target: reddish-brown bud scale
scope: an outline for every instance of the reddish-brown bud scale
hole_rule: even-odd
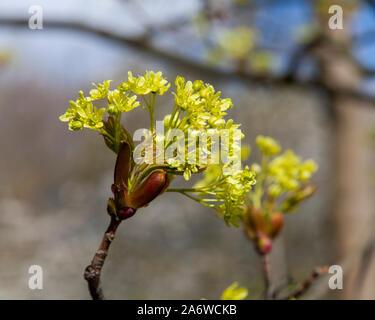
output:
[[[263,215],[262,212],[254,207],[249,207],[246,213],[247,217],[246,221],[249,227],[256,233],[260,231],[264,232],[266,228],[266,223]]]
[[[260,210],[253,207],[251,210],[250,215],[250,222],[253,229],[257,232],[261,231],[265,231],[266,227],[265,218]]]
[[[136,209],[129,207],[122,207],[118,212],[118,217],[120,220],[124,220],[129,218],[133,216],[136,212]]]
[[[117,188],[115,184],[112,184],[111,186],[111,190],[114,195],[116,194],[117,190]]]
[[[113,184],[112,183],[111,190],[114,195],[116,205],[117,209],[119,209],[123,207],[128,207],[126,199],[127,195],[127,187],[123,185],[117,185]]]
[[[168,176],[166,172],[162,170],[155,170],[133,191],[132,191],[128,197],[128,206],[135,208],[139,208],[145,206],[158,196],[165,191],[169,184]]]
[[[261,211],[253,206],[249,206],[244,216],[244,223],[246,231],[246,233],[251,239],[255,239],[258,232],[263,232],[264,234],[266,227],[266,223],[263,215]]]
[[[130,161],[131,151],[130,147],[127,143],[123,142],[120,146],[116,161],[114,175],[114,183],[116,186],[121,185],[128,186],[128,180],[130,165]]]
[[[270,221],[270,234],[271,238],[273,238],[277,236],[281,230],[284,224],[284,221],[283,214],[279,212],[271,214]]]

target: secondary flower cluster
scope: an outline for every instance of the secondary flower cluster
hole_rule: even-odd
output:
[[[246,209],[245,205],[247,201],[248,194],[255,182],[255,174],[246,166],[243,170],[227,172],[223,166],[215,165],[211,165],[204,173],[204,178],[195,185],[195,192],[199,193],[197,195],[199,202],[216,210],[219,214],[221,213],[227,225],[232,224],[239,227],[239,221],[242,219],[244,210]],[[214,195],[213,200],[212,195]]]
[[[255,48],[256,42],[256,35],[253,29],[245,26],[239,26],[237,27],[218,30],[216,37],[214,37],[213,46],[208,51],[208,56],[209,62],[216,64],[226,62],[231,64],[234,63],[239,68],[238,72],[242,72],[248,67],[254,72],[262,73],[263,72],[268,71],[271,60],[271,55],[269,52]]]
[[[191,82],[178,75],[175,81],[174,106],[171,113],[164,117],[164,132],[162,137],[157,133],[154,115],[156,105],[156,96],[165,94],[171,85],[161,72],[148,71],[144,75],[135,77],[130,71],[127,80],[114,89],[110,89],[111,80],[105,81],[101,84],[95,84],[88,97],[80,90],[78,99],[70,102],[70,106],[60,120],[69,123],[69,129],[75,131],[87,128],[98,131],[104,138],[106,145],[117,154],[114,183],[111,189],[115,197],[108,202],[108,212],[124,219],[133,215],[137,209],[145,206],[156,197],[165,191],[181,193],[202,204],[213,208],[223,216],[226,222],[236,224],[243,211],[247,195],[255,181],[254,172],[247,167],[242,170],[238,164],[241,160],[241,140],[243,136],[239,129],[240,125],[224,118],[233,106],[230,98],[221,98],[221,92],[215,92],[214,87],[199,80]],[[121,115],[139,107],[149,112],[150,128],[145,140],[151,141],[151,158],[157,158],[156,145],[162,144],[164,153],[171,147],[175,148],[172,156],[166,157],[162,163],[142,162],[135,161],[135,147],[132,137],[121,124]],[[175,176],[182,175],[188,181],[193,173],[206,172],[205,179],[210,185],[202,186],[198,193],[211,196],[201,198],[189,195],[189,192],[196,192],[196,188],[186,189],[167,189]],[[191,151],[190,147],[196,144],[196,140],[190,141],[188,135],[192,130],[207,132],[207,144],[200,144]],[[213,148],[215,143],[211,130],[218,134],[218,140],[227,141],[227,148],[224,158],[222,150]],[[186,160],[197,154],[207,156],[208,160],[202,164],[199,160],[192,164]],[[183,145],[178,144],[173,134],[176,128],[183,133]],[[98,100],[105,100],[107,108],[99,108],[95,105]],[[215,168],[219,174],[211,182],[209,172]],[[218,164],[210,165],[213,158],[219,159]],[[179,158],[179,148],[185,149]],[[104,117],[107,111],[108,117]]]
[[[291,212],[296,210],[300,202],[311,196],[315,192],[316,187],[308,182],[313,174],[317,169],[316,163],[311,160],[302,161],[302,159],[289,150],[280,155],[281,149],[280,145],[270,137],[258,136],[256,140],[257,145],[262,155],[260,163],[255,163],[250,167],[256,172],[257,180],[257,184],[254,189],[249,194],[249,200],[247,209],[244,215],[243,221],[246,233],[251,240],[255,243],[256,247],[260,253],[264,254],[270,251],[272,247],[272,239],[278,235],[283,226],[283,213]]]
[[[257,145],[262,155],[262,164],[253,164],[252,167],[257,174],[266,184],[260,188],[259,194],[255,195],[259,198],[253,200],[258,204],[264,193],[274,199],[279,197],[288,192],[294,192],[300,190],[302,184],[308,182],[311,177],[317,170],[317,166],[315,162],[309,159],[304,161],[291,150],[287,150],[281,155],[270,159],[270,157],[278,155],[281,150],[279,144],[270,137],[258,136],[256,140]]]
[[[204,173],[204,178],[195,185],[195,191],[200,202],[215,209],[225,207],[223,216],[226,223],[237,226],[242,222],[247,235],[254,243],[259,252],[263,254],[269,252],[272,247],[272,239],[278,235],[283,226],[283,213],[295,211],[299,203],[312,195],[316,189],[314,185],[307,183],[318,166],[311,160],[303,161],[290,150],[278,155],[281,151],[280,145],[270,137],[258,136],[256,142],[262,156],[260,163],[253,163],[250,170],[247,166],[238,174],[233,173],[226,176],[223,172],[224,166],[209,166]],[[209,197],[213,191],[216,199],[221,198],[225,203],[218,206]],[[243,154],[248,153],[244,147]]]

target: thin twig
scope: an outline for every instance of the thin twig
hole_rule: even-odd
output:
[[[265,293],[264,298],[267,300],[271,300],[273,295],[272,296],[271,278],[270,265],[268,257],[268,254],[264,254],[262,255],[263,271],[265,287]]]
[[[309,277],[299,285],[295,291],[289,295],[281,299],[282,300],[286,300],[295,299],[299,297],[305,293],[310,287],[314,282],[318,278],[328,272],[329,266],[324,266],[322,267],[317,267]]]
[[[277,287],[273,290],[272,297],[273,300],[277,300],[281,292],[282,292],[287,288],[293,284],[295,284],[295,280],[291,276],[287,276],[287,278]]]
[[[109,248],[115,236],[116,231],[121,221],[115,217],[111,217],[110,223],[104,235],[100,245],[94,256],[94,257],[90,265],[86,268],[84,273],[84,277],[88,283],[89,292],[93,300],[105,300],[100,282],[101,270],[103,267]]]

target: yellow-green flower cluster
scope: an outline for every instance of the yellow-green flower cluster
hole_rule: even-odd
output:
[[[120,88],[124,91],[128,91],[129,90],[134,93],[140,95],[145,95],[150,93],[154,93],[158,95],[162,95],[170,88],[170,84],[162,75],[160,71],[156,73],[152,71],[147,71],[144,76],[133,77],[132,72],[128,72],[128,81],[123,83]]]
[[[195,187],[196,192],[199,192],[199,202],[213,208],[221,215],[228,226],[232,224],[235,226],[239,226],[239,222],[242,218],[249,192],[255,183],[255,173],[246,166],[243,170],[238,170],[234,169],[230,170],[224,170],[224,167],[220,165],[210,165],[204,173],[203,179],[196,184]],[[214,195],[214,200],[208,197]]]
[[[130,95],[125,93],[124,91],[115,89],[117,90],[110,91],[108,94],[108,113],[112,115],[115,115],[116,113],[123,112],[128,112],[139,106],[141,104],[137,101],[137,97],[138,96],[134,95],[130,97]]]
[[[256,143],[262,154],[266,156],[270,156],[278,154],[281,150],[281,148],[279,144],[273,139],[270,137],[266,137],[261,135],[256,137]]]
[[[313,174],[317,171],[317,164],[312,160],[306,160],[304,161],[291,150],[286,150],[283,154],[279,155],[281,148],[279,144],[275,140],[270,137],[258,136],[256,142],[262,154],[262,160],[261,164],[253,163],[252,168],[257,174],[259,184],[258,184],[251,197],[257,207],[261,206],[261,202],[265,195],[274,199],[281,196],[286,193],[297,192],[303,187],[303,184],[308,182]]]
[[[246,59],[249,55],[254,46],[254,40],[255,38],[253,30],[243,26],[240,26],[233,29],[224,30],[221,34],[218,43],[219,48],[222,50],[223,54],[231,58],[238,59]]]
[[[60,121],[68,121],[70,130],[79,130],[85,127],[99,131],[104,137],[106,145],[117,154],[120,149],[120,145],[124,142],[131,146],[132,159],[137,165],[139,172],[134,173],[134,179],[129,177],[129,184],[139,182],[156,168],[161,169],[173,176],[182,174],[186,180],[190,179],[192,174],[206,171],[204,180],[207,184],[197,188],[177,190],[202,204],[215,209],[218,213],[222,215],[227,224],[237,225],[242,216],[247,195],[255,181],[254,172],[247,167],[241,171],[241,140],[244,136],[239,129],[240,125],[225,119],[226,112],[234,106],[229,98],[221,98],[221,92],[216,92],[211,84],[206,84],[199,80],[192,82],[178,76],[175,82],[176,87],[175,102],[172,112],[164,118],[164,134],[157,133],[154,115],[156,95],[162,95],[169,89],[170,85],[160,72],[149,71],[144,75],[136,77],[129,71],[127,81],[123,82],[116,89],[110,90],[110,81],[105,81],[101,84],[97,84],[86,98],[81,90],[78,99],[70,102],[70,108],[60,117]],[[130,111],[139,106],[149,112],[150,118],[150,130],[145,137],[152,152],[143,152],[137,153],[131,136],[121,125],[121,114]],[[162,157],[162,162],[153,163],[154,159],[158,158],[167,152],[169,146],[175,147],[173,137],[173,129],[179,129],[182,134],[182,140],[177,145],[177,156]],[[101,99],[106,101],[107,109],[94,107],[94,102]],[[201,135],[206,136],[206,143],[201,143]],[[105,121],[103,116],[107,110],[109,116]],[[199,144],[196,144],[195,133],[199,139]],[[188,192],[194,193],[199,196],[191,196]],[[148,159],[142,163],[138,163],[141,159]],[[137,100],[140,95],[143,101]],[[211,148],[215,142],[215,150]],[[191,157],[197,161],[191,162]],[[216,147],[220,139],[219,148]],[[206,159],[201,162],[201,157]],[[158,147],[154,151],[153,146]]]
[[[243,137],[239,130],[240,124],[234,124],[230,118],[227,122],[224,118],[227,114],[226,111],[234,106],[233,105],[230,98],[221,98],[221,92],[215,92],[214,87],[199,80],[193,81],[185,81],[184,77],[177,76],[175,83],[176,88],[175,97],[175,105],[171,114],[168,114],[164,119],[164,124],[167,137],[168,131],[174,129],[181,129],[187,137],[188,130],[203,130],[207,132],[211,132],[216,129],[218,134],[223,135],[218,131],[225,128],[228,137],[228,141],[231,147],[228,151],[228,162],[235,162],[237,155],[240,154],[240,141]],[[190,179],[191,173],[195,173],[208,164],[189,164],[185,159],[196,154],[189,154],[189,144],[185,144],[185,151],[181,154],[187,154],[186,158],[172,159],[167,163],[171,166],[184,173],[185,179]],[[194,149],[193,153],[205,154],[210,155],[212,159],[214,156],[211,151],[211,142],[209,139],[206,147],[199,145],[198,150]]]
[[[86,98],[81,90],[79,93],[79,98],[75,101],[70,101],[70,106],[64,115],[60,117],[60,121],[69,122],[69,130],[80,130],[85,127],[99,131],[103,133],[103,117],[106,111],[106,108],[98,108],[93,105],[93,102],[100,99],[106,99],[108,104],[107,112],[111,115],[121,114],[123,112],[128,112],[141,105],[137,99],[137,95],[155,94],[162,95],[169,89],[170,83],[162,76],[162,72],[147,71],[144,76],[134,77],[130,71],[128,74],[128,80],[124,82],[115,90],[110,90],[110,86],[111,80],[104,81],[103,84],[94,84],[95,89],[90,90],[90,95]]]
[[[271,186],[272,195],[275,197],[282,193],[284,191],[294,191],[299,189],[302,182],[308,182],[313,173],[317,170],[317,166],[315,162],[311,160],[307,160],[302,162],[301,158],[295,155],[293,151],[288,150],[283,154],[277,157],[272,160],[269,165],[269,173],[272,178],[273,182]]]
[[[272,60],[272,54],[268,51],[260,49],[255,47],[256,43],[256,35],[253,29],[246,26],[240,26],[230,29],[221,29],[217,34],[216,38],[213,43],[212,47],[208,49],[207,59],[209,63],[216,64],[224,64],[230,66],[235,67],[238,72],[245,72],[249,68],[256,73],[263,73],[269,70]]]
[[[237,173],[232,175],[230,174],[225,175],[224,183],[221,188],[217,188],[217,197],[224,200],[224,202],[220,207],[221,214],[223,215],[224,219],[228,226],[231,224],[238,226],[238,223],[242,218],[243,213],[248,194],[252,187],[255,183],[255,173],[245,166],[245,169],[240,171]]]
[[[221,92],[215,92],[214,87],[199,80],[195,81],[194,83],[190,81],[185,82],[183,77],[177,76],[175,83],[176,88],[175,99],[175,108],[169,118],[169,124],[171,128],[178,128],[182,130],[186,129],[186,128],[199,130],[200,129],[221,129],[225,127],[225,120],[222,118],[227,114],[225,111],[232,108],[233,105],[230,98],[220,98]]]
[[[243,287],[239,287],[239,284],[236,282],[232,283],[227,289],[226,288],[222,294],[221,299],[222,300],[245,300],[248,295],[248,291],[247,289]]]
[[[81,90],[79,93],[79,98],[75,101],[70,101],[70,108],[67,109],[66,113],[62,115],[59,119],[64,122],[69,122],[69,129],[75,131],[83,129],[83,127],[99,131],[103,126],[102,120],[106,110],[103,108],[98,109],[98,108],[94,106],[92,102],[94,100],[90,97],[85,97]],[[95,95],[100,93],[95,92]]]
[[[110,83],[113,81],[109,80],[107,80],[102,83],[104,84],[93,84],[95,88],[95,89],[90,90],[90,97],[92,101],[101,99],[106,98],[109,91]]]

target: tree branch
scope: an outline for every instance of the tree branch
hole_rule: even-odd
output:
[[[304,281],[300,284],[294,292],[283,298],[280,300],[286,300],[295,299],[299,297],[305,293],[315,281],[318,278],[323,275],[327,273],[329,268],[328,266],[323,266],[325,267],[320,267],[316,268],[310,276]]]
[[[116,231],[121,221],[114,217],[111,217],[110,223],[104,235],[100,245],[94,256],[94,257],[90,265],[85,268],[84,277],[88,283],[89,292],[93,300],[105,300],[100,282],[101,270],[103,267],[109,248],[111,244],[114,239]]]
[[[234,70],[222,69],[206,65],[194,60],[181,56],[177,55],[173,52],[157,48],[148,41],[150,33],[155,31],[149,31],[140,36],[132,37],[109,30],[101,29],[93,25],[72,21],[50,21],[44,20],[44,29],[55,29],[76,30],[95,35],[102,38],[109,40],[141,50],[162,58],[173,64],[177,65],[217,78],[234,80],[239,79],[264,84],[287,85],[293,84],[299,87],[308,87],[315,84],[311,81],[297,81],[289,76],[278,76],[267,74],[238,73]],[[0,25],[12,26],[14,27],[23,28],[29,32],[27,19],[19,18],[0,17]]]
[[[270,266],[268,254],[264,254],[262,255],[263,271],[265,287],[265,291],[264,296],[265,300],[271,300],[273,296],[272,291],[271,279]]]
[[[341,94],[346,96],[373,103],[375,103],[375,96],[365,93],[358,89],[328,88],[319,79],[311,80],[304,80],[298,79],[288,74],[283,75],[261,74],[252,74],[248,72],[238,72],[234,69],[222,69],[205,65],[198,61],[194,60],[178,55],[173,52],[158,48],[148,41],[149,36],[154,30],[137,37],[131,37],[108,30],[100,29],[95,26],[73,21],[48,21],[44,20],[44,28],[57,29],[76,30],[95,35],[99,37],[132,47],[136,49],[144,51],[159,57],[171,63],[190,70],[205,74],[210,77],[228,80],[241,80],[244,82],[268,85],[276,85],[282,87],[291,85],[297,88],[308,88],[315,87],[329,93]],[[12,26],[22,28],[29,31],[27,19],[22,18],[4,17],[0,17],[0,25]]]

